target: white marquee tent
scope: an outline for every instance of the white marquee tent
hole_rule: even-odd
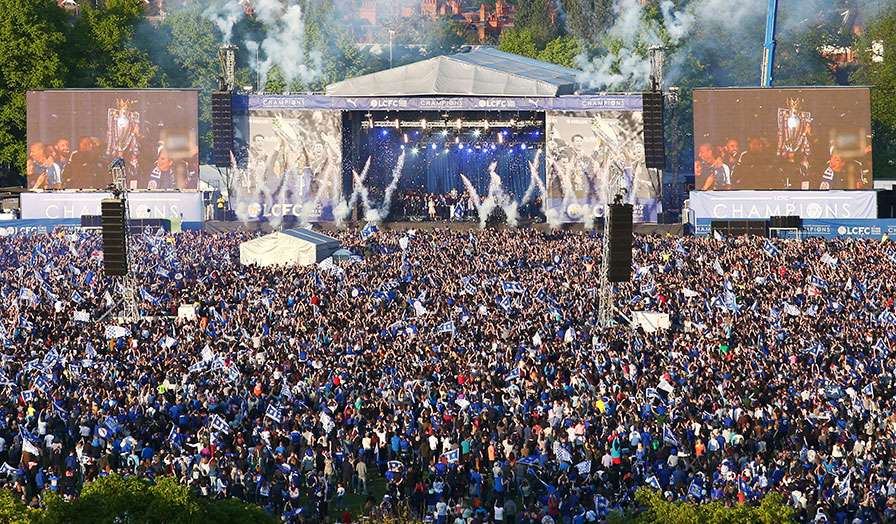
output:
[[[276,231],[272,233],[240,244],[240,262],[244,265],[256,264],[260,266],[283,265],[312,265],[329,257],[341,247],[339,241],[334,238],[307,229],[297,228],[284,231]]]

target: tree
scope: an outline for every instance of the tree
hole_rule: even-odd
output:
[[[581,40],[590,42],[595,40],[613,23],[613,0],[561,0],[560,2],[566,15],[564,21],[566,31],[571,35]]]
[[[551,6],[548,0],[518,0],[516,15],[514,22],[516,28],[530,33],[537,49],[543,49],[548,42],[554,39],[559,34],[556,25],[552,19]]]
[[[872,140],[873,168],[875,178],[896,178],[896,12],[891,8],[865,28],[856,46],[859,54],[859,67],[851,78],[856,83],[874,86],[871,92]]]
[[[549,42],[542,51],[538,53],[537,58],[540,60],[571,68],[575,67],[575,57],[582,52],[577,40],[573,37],[567,36],[561,36]]]
[[[55,88],[63,87],[68,70],[63,60],[63,51],[65,46],[66,14],[51,0],[0,0],[0,96],[0,162],[12,162],[24,172],[26,157],[26,91],[32,89]]]
[[[0,521],[9,524],[34,524],[38,522],[41,514],[39,510],[32,509],[27,507],[9,491],[6,489],[0,489]]]
[[[258,506],[245,504],[235,500],[207,500],[199,497],[189,488],[171,477],[162,477],[154,484],[134,476],[123,478],[114,474],[85,484],[80,497],[67,502],[56,496],[51,496],[45,501],[46,509],[35,522],[76,524],[129,522],[186,524],[212,522],[226,524],[262,523],[272,524],[277,521]],[[0,498],[0,513],[4,501]]]
[[[167,84],[158,67],[145,52],[137,47],[134,40],[136,25],[142,21],[142,9],[144,4],[143,0],[106,0],[104,8],[92,8],[89,3],[83,3],[79,16],[72,29],[72,36],[69,40],[71,53],[72,74],[67,83],[67,87],[141,88],[163,87]]]
[[[608,520],[609,524],[782,524],[794,521],[794,510],[783,503],[783,499],[779,493],[771,493],[765,496],[758,505],[739,504],[733,507],[728,507],[719,502],[713,502],[706,504],[696,504],[688,502],[669,502],[660,495],[661,494],[643,486],[636,492],[636,499],[644,508],[636,512],[629,512],[622,514],[612,513]]]
[[[532,35],[529,31],[515,28],[513,29],[507,29],[502,32],[499,39],[498,49],[502,51],[532,58],[537,58],[538,51]]]

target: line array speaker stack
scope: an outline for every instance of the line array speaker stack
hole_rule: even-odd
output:
[[[664,169],[665,165],[664,135],[663,122],[664,105],[662,92],[646,91],[642,94],[642,104],[645,162],[647,168]]]
[[[764,220],[711,220],[711,229],[714,233],[717,231],[723,235],[728,236],[738,236],[751,235],[763,237],[768,237],[768,221]]]
[[[231,151],[233,147],[233,129],[231,99],[231,93],[226,91],[212,92],[212,121],[213,143],[213,158],[215,166],[221,168],[227,168],[231,167]]]
[[[769,227],[773,229],[800,229],[801,225],[801,220],[799,216],[771,216],[769,219]]]
[[[630,280],[632,268],[633,216],[633,206],[629,204],[611,204],[609,208],[610,226],[608,233],[609,243],[609,257],[608,280],[612,282],[626,282]]]
[[[125,208],[124,201],[120,199],[104,199],[101,203],[101,214],[103,245],[104,269],[107,276],[125,276],[128,270],[126,246],[127,236],[125,225]]]

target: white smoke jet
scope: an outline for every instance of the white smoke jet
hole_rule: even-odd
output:
[[[520,206],[524,205],[532,199],[534,198],[535,190],[538,190],[543,199],[546,199],[546,191],[544,183],[538,175],[539,160],[542,152],[539,148],[533,160],[529,162],[530,172],[530,182],[524,194],[519,203]]]
[[[692,14],[686,11],[674,11],[675,5],[671,0],[665,0],[660,4],[660,8],[663,15],[664,23],[667,32],[673,43],[679,41],[688,34],[696,21],[696,17]]]
[[[233,29],[234,25],[245,16],[244,9],[237,1],[227,1],[223,2],[211,2],[201,15],[214,23],[222,33],[224,43],[227,44],[231,42]]]
[[[342,227],[360,198],[364,204],[365,209],[369,208],[368,191],[364,184],[364,182],[367,176],[371,161],[369,156],[360,174],[353,170],[353,189],[347,202],[340,197],[340,202],[334,208],[334,216],[337,226]]]
[[[384,193],[384,200],[378,209],[369,209],[365,214],[365,219],[369,222],[377,224],[387,217],[390,209],[393,195],[398,186],[402,171],[405,159],[405,151],[402,151],[393,170],[391,180]]]

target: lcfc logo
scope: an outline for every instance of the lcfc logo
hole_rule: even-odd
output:
[[[817,203],[812,203],[807,206],[806,211],[808,215],[812,218],[817,218],[821,217],[823,211],[821,205]]]
[[[847,232],[847,228],[844,226],[840,226],[837,231],[839,235],[845,235]]]
[[[262,212],[262,208],[260,204],[256,202],[254,202],[248,205],[248,213],[250,217],[256,218],[260,216]]]

